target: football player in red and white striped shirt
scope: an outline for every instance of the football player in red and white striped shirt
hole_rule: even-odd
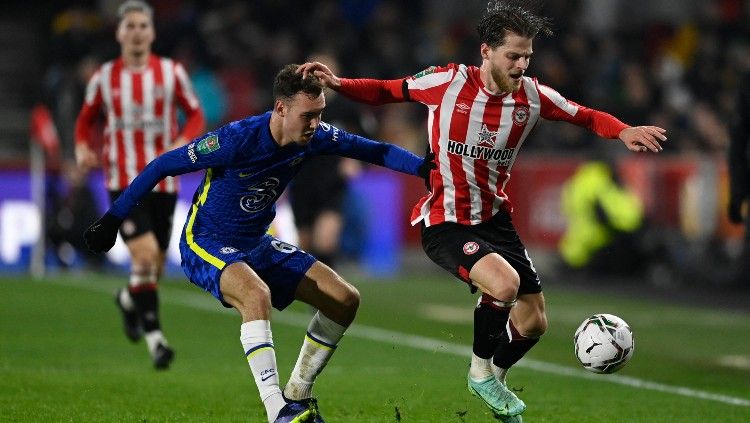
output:
[[[324,64],[316,62],[300,65],[299,72],[315,74],[328,86],[355,100],[375,105],[414,100],[427,106],[429,147],[437,161],[437,168],[431,172],[431,191],[417,203],[412,214],[412,224],[423,223],[422,240],[426,254],[439,265],[482,293],[475,310],[475,330],[472,359],[468,380],[469,390],[479,396],[497,414],[512,418],[525,410],[525,404],[505,386],[506,371],[535,344],[547,328],[544,298],[537,273],[511,222],[512,205],[504,189],[521,146],[540,119],[561,120],[589,129],[603,138],[618,139],[634,152],[661,151],[660,141],[666,140],[664,129],[653,126],[629,126],[609,114],[582,106],[566,99],[559,92],[524,74],[533,52],[532,43],[538,32],[551,35],[549,20],[535,15],[524,8],[499,2],[492,2],[478,26],[482,63],[479,67],[460,64],[432,67],[412,76],[394,80],[348,79],[336,77]]]
[[[103,112],[106,121],[101,165],[104,171],[106,186],[113,202],[149,162],[164,152],[182,145],[201,134],[205,127],[204,117],[185,70],[180,64],[168,58],[156,56],[150,52],[155,36],[152,8],[144,1],[130,0],[122,4],[118,11],[120,20],[115,34],[121,47],[121,57],[102,65],[88,83],[85,100],[76,122],[75,132],[77,164],[87,170],[99,163],[96,152],[90,146],[90,135],[95,122]],[[117,291],[116,302],[123,314],[126,335],[134,342],[144,336],[154,364],[158,368],[167,368],[174,355],[161,330],[158,311],[157,283],[163,267],[169,242],[178,186],[174,178],[169,177],[160,183],[123,223],[120,231],[131,255],[131,271],[128,288]],[[177,124],[177,105],[185,112],[186,120],[180,131]]]

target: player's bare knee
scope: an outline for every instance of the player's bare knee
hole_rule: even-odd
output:
[[[485,292],[498,300],[510,302],[516,299],[519,287],[518,275],[515,272],[515,280],[511,277],[501,279],[489,287],[489,292]]]
[[[521,335],[528,338],[538,338],[542,336],[547,331],[548,327],[548,322],[546,317],[543,313],[539,318],[535,319],[522,332],[521,330]]]
[[[517,271],[511,268],[511,271],[504,275],[504,283],[508,285],[517,293],[520,286],[520,277]]]
[[[355,314],[359,307],[361,296],[357,288],[350,284],[346,284],[346,289],[341,302],[342,307],[351,314]]]
[[[136,272],[140,273],[148,271],[149,272],[157,272],[160,266],[161,262],[161,258],[157,250],[154,252],[140,252],[132,255],[131,260],[131,272]]]
[[[548,325],[547,318],[543,311],[534,315],[534,316],[521,324],[515,325],[521,335],[527,338],[538,338],[542,336],[547,330]]]
[[[156,283],[158,278],[158,266],[154,263],[150,261],[145,261],[135,262],[135,261],[131,264],[129,285],[136,286],[146,284]]]
[[[225,300],[231,305],[236,308],[243,318],[243,322],[257,319],[259,315],[269,315],[272,306],[270,289],[265,285],[257,284],[230,295],[225,295]]]

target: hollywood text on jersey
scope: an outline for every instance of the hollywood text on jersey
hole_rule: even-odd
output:
[[[509,166],[515,150],[515,148],[511,148],[499,149],[476,145],[465,144],[465,143],[449,140],[447,149],[448,153],[474,159],[497,161],[500,166]]]

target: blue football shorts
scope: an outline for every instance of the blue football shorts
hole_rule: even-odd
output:
[[[297,287],[302,278],[315,262],[316,258],[292,245],[266,234],[253,240],[243,240],[242,245],[235,245],[211,235],[194,236],[191,243],[187,242],[184,230],[180,241],[181,265],[184,272],[191,282],[210,293],[226,307],[233,307],[225,302],[220,290],[220,276],[225,267],[236,262],[246,262],[270,288],[271,294],[272,306],[281,311],[294,301]]]

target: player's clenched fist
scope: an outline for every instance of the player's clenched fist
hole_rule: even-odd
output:
[[[105,252],[110,250],[115,244],[118,229],[122,222],[121,219],[109,213],[105,213],[102,217],[90,226],[84,233],[84,237],[87,247],[94,252]]]

